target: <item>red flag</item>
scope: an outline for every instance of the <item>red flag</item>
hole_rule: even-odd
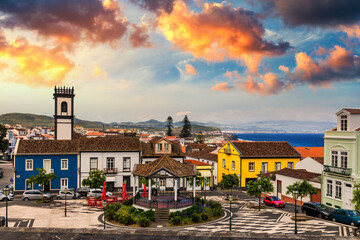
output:
[[[126,182],[124,182],[123,187],[123,194],[124,194],[123,198],[126,198],[127,196],[126,190],[127,186],[126,187]]]
[[[103,190],[101,198],[101,200],[106,200],[106,182],[104,182],[103,185]]]
[[[147,197],[146,188],[146,184],[144,184],[144,187],[142,197],[145,198]]]

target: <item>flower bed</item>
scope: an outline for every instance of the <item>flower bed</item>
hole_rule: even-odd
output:
[[[169,218],[169,222],[171,226],[186,225],[196,224],[196,223],[212,221],[224,215],[221,204],[219,202],[211,201],[207,201],[201,198],[196,197],[195,205],[187,209],[182,211],[178,211],[170,213]]]
[[[109,204],[105,211],[105,216],[107,221],[113,221],[117,223],[123,224],[127,226],[136,224],[138,226],[142,227],[146,227],[150,226],[151,221],[155,221],[155,214],[153,210],[143,211],[139,210],[132,206],[120,205],[122,204],[116,203],[111,203],[113,204]]]

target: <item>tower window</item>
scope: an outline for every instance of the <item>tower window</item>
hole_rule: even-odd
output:
[[[62,113],[67,112],[67,102],[62,102],[61,105],[61,111]]]

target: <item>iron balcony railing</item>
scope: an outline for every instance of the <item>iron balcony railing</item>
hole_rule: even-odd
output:
[[[105,174],[116,174],[118,171],[118,169],[116,168],[104,168],[103,171]]]
[[[324,172],[336,173],[339,174],[348,176],[352,174],[351,173],[352,169],[350,168],[344,168],[332,166],[326,165],[324,165]]]

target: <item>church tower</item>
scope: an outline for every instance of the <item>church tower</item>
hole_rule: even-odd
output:
[[[55,121],[55,140],[69,140],[73,139],[74,115],[74,87],[70,88],[62,87],[57,87],[55,86],[54,90],[54,94],[53,94],[55,102],[55,113],[54,117]]]

